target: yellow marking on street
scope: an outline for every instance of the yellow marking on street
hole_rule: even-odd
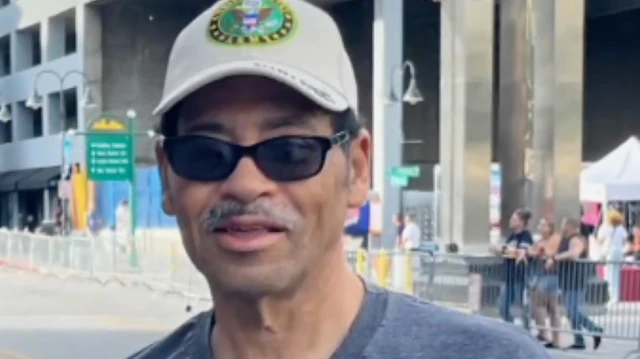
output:
[[[7,351],[2,349],[0,349],[0,359],[35,359],[35,358],[27,356],[23,354],[12,352]]]

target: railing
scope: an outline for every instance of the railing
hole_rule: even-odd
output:
[[[604,330],[601,337],[633,342],[636,349],[631,354],[640,354],[640,262],[602,262],[580,261],[578,266],[567,268],[578,272],[565,275],[569,282],[558,287],[558,283],[544,285],[544,263],[521,262],[518,267],[523,278],[521,289],[511,281],[512,298],[506,290],[504,266],[501,258],[485,256],[444,255],[427,252],[375,252],[353,251],[346,254],[348,262],[354,270],[363,277],[381,286],[410,294],[452,308],[486,316],[510,320],[512,316],[518,317],[522,325],[530,324],[531,329],[545,329],[546,324],[538,314],[549,302],[541,302],[540,294],[551,294],[563,288],[573,288],[580,283],[584,289],[584,298],[573,297],[573,304],[566,299],[574,294],[565,292],[555,301],[564,320],[548,331],[575,334],[594,334],[578,326],[573,330],[569,318],[575,318],[575,304],[585,304],[580,306],[596,325]],[[154,292],[182,296],[190,300],[210,300],[207,284],[201,275],[196,271],[185,253],[179,238],[167,239],[140,237],[133,241],[113,235],[96,237],[84,236],[56,237],[0,230],[0,266],[8,266],[61,278],[78,278],[93,281],[104,285],[143,286]]]

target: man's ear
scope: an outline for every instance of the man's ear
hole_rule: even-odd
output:
[[[158,165],[160,178],[161,182],[162,200],[162,206],[164,213],[171,216],[175,215],[175,209],[170,189],[169,178],[169,165],[165,154],[163,150],[160,142],[157,142],[155,148],[156,157]]]
[[[368,131],[363,129],[356,138],[352,141],[350,149],[349,187],[349,191],[347,204],[349,208],[357,208],[363,205],[367,199],[370,188],[370,172],[371,150],[371,140]]]

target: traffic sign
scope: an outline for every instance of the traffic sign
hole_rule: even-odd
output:
[[[395,187],[404,187],[408,186],[409,182],[409,177],[398,175],[392,175],[390,178],[391,185]]]
[[[416,178],[420,176],[420,167],[418,166],[400,166],[396,167],[392,167],[391,170],[391,176],[402,176],[412,178]]]
[[[128,181],[132,180],[134,171],[134,145],[133,134],[130,133],[130,126],[123,120],[109,116],[101,118],[91,124],[86,135],[86,141],[88,176],[90,180],[99,181]]]

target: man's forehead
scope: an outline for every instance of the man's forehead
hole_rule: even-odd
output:
[[[182,110],[187,113],[192,112],[207,112],[216,107],[225,106],[230,106],[235,104],[244,105],[255,103],[267,103],[304,110],[313,108],[317,106],[298,92],[287,86],[274,80],[258,76],[234,76],[217,81],[200,89],[183,101]]]

